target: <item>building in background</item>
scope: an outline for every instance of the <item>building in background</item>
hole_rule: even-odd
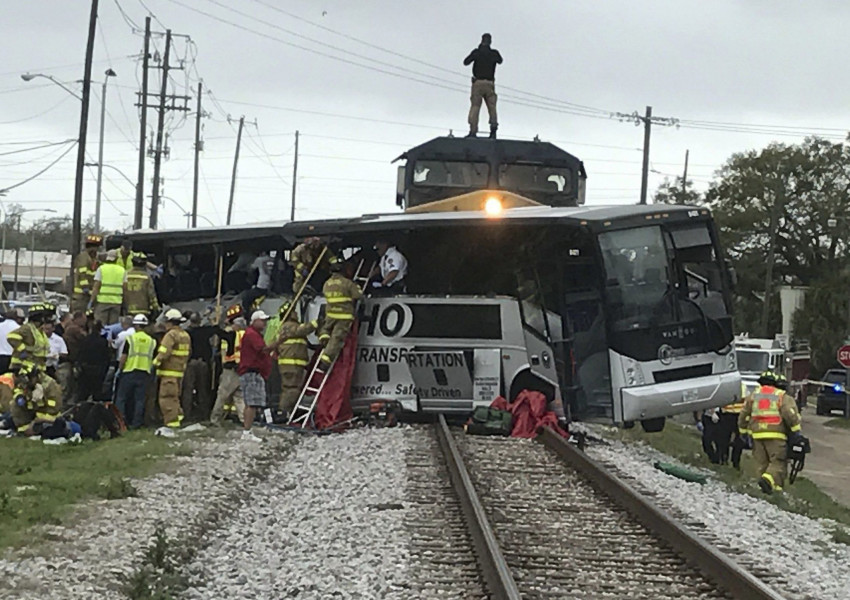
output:
[[[2,283],[2,299],[12,299],[15,295],[15,289],[19,299],[31,294],[38,294],[41,290],[66,293],[66,280],[70,272],[71,256],[65,252],[52,252],[6,249],[2,256],[0,264],[0,279]],[[17,286],[15,275],[16,255],[17,253]]]

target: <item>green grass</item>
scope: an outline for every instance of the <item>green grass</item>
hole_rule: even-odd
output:
[[[47,446],[42,443],[22,438],[0,439],[0,548],[26,543],[30,526],[38,524],[61,524],[68,514],[71,505],[87,498],[100,498],[117,501],[137,494],[128,478],[148,475],[164,465],[162,459],[183,450],[172,441],[154,436],[152,431],[128,432],[117,439],[96,442],[86,441],[78,445]]]
[[[850,525],[850,508],[836,502],[805,477],[799,475],[792,486],[786,482],[783,493],[768,495],[761,493],[756,485],[757,469],[749,451],[744,451],[739,472],[730,466],[713,465],[702,451],[700,435],[695,427],[668,421],[663,432],[648,434],[638,427],[628,430],[618,430],[620,438],[626,441],[641,441],[685,464],[706,469],[712,472],[715,479],[722,481],[738,492],[761,498],[785,510],[814,518],[828,518],[845,525]]]
[[[850,429],[850,419],[840,418],[834,418],[824,422],[824,426],[829,427],[846,429]]]

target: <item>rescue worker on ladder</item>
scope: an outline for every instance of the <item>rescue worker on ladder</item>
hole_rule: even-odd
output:
[[[95,310],[95,320],[101,322],[103,326],[111,325],[117,323],[121,315],[125,275],[125,269],[117,261],[117,250],[108,250],[106,257],[106,262],[98,267],[95,273],[92,291],[92,305]]]
[[[242,315],[242,307],[239,303],[230,307],[226,314],[224,331],[229,336],[220,340],[220,353],[222,364],[222,370],[219,379],[217,395],[210,417],[211,424],[219,426],[224,418],[236,414],[240,422],[243,420],[244,410],[244,402],[241,391],[237,370],[240,359],[241,342],[247,325]]]
[[[742,435],[751,435],[753,440],[753,456],[758,466],[760,475],[759,486],[764,493],[782,490],[786,473],[788,435],[799,436],[801,429],[801,421],[793,398],[787,396],[781,387],[784,377],[767,371],[761,374],[758,380],[759,386],[745,401],[738,419],[738,427]]]
[[[307,238],[290,253],[289,264],[293,267],[294,275],[292,290],[293,294],[297,294],[304,285],[314,266],[325,248],[319,237],[311,237]],[[327,248],[317,269],[322,268],[329,268],[339,260]]]
[[[738,428],[738,419],[743,408],[746,396],[746,387],[742,381],[740,397],[737,401],[724,406],[720,409],[717,436],[717,448],[720,464],[728,464],[731,456],[731,464],[736,469],[740,469],[740,462],[744,444]]]
[[[103,238],[99,235],[87,235],[85,243],[85,249],[75,257],[73,265],[73,293],[71,297],[70,308],[72,312],[79,311],[85,311],[89,306],[93,284],[93,279],[97,266],[97,254]]]
[[[307,336],[318,328],[318,324],[316,320],[301,324],[290,301],[284,301],[279,310],[281,322],[274,346],[278,354],[278,366],[281,382],[281,390],[279,400],[279,410],[282,415],[288,416],[292,411],[297,401],[304,382],[306,368],[308,364],[309,352]]]
[[[12,353],[10,361],[10,370],[21,367],[46,369],[46,363],[49,352],[49,339],[42,329],[44,323],[52,318],[51,311],[55,311],[54,305],[46,303],[31,305],[26,323],[8,334],[7,340],[12,349]]]
[[[342,349],[355,317],[355,304],[362,296],[362,290],[343,272],[344,264],[338,260],[330,264],[331,275],[323,287],[323,294],[327,302],[326,314],[319,337],[320,342],[325,346],[320,356],[321,366],[325,372],[339,354]]]
[[[167,330],[160,343],[157,355],[153,362],[159,380],[158,393],[159,406],[162,413],[165,427],[157,431],[160,435],[173,436],[173,429],[179,428],[184,417],[181,406],[181,383],[189,357],[191,344],[190,337],[180,326],[185,319],[179,310],[169,309],[165,315]]]
[[[147,256],[142,253],[133,253],[131,258],[132,268],[126,272],[123,287],[123,300],[126,314],[135,316],[141,313],[149,318],[155,317],[159,312],[160,308],[153,281],[147,271]]]

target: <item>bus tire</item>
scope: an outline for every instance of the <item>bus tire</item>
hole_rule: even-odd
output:
[[[512,381],[510,387],[510,394],[508,399],[511,403],[522,390],[536,391],[542,393],[546,398],[547,405],[552,402],[555,396],[555,390],[554,386],[538,377],[529,370],[526,370],[519,373]]]
[[[645,419],[640,422],[644,431],[648,433],[656,433],[661,432],[664,428],[666,421],[666,417],[660,417],[656,418],[650,419]]]
[[[633,429],[635,425],[635,421],[626,421],[622,424],[623,429]]]

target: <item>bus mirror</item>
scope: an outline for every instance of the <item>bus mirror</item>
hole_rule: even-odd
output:
[[[404,208],[405,190],[405,166],[399,166],[397,172],[397,191],[396,204],[400,207]]]

